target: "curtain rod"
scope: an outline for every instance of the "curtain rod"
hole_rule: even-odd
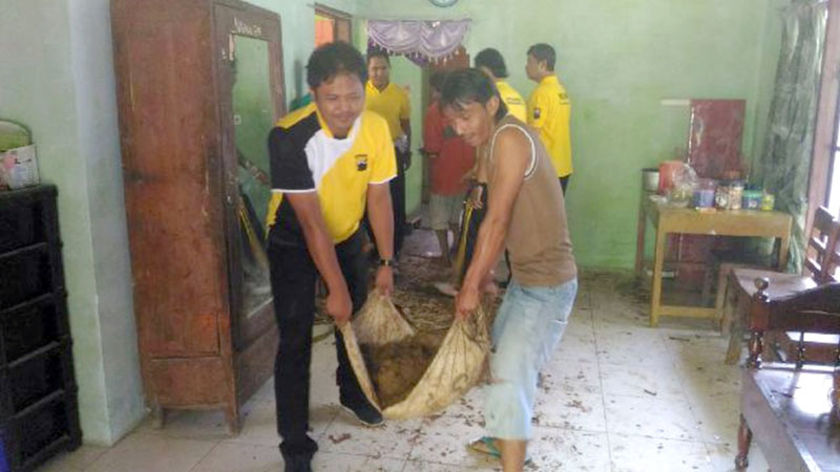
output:
[[[468,17],[456,18],[428,18],[406,17],[398,17],[394,18],[384,17],[370,17],[355,15],[351,18],[356,19],[370,21],[420,21],[433,22],[462,21],[466,20],[472,23],[477,23],[474,19]]]

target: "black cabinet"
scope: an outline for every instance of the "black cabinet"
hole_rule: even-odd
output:
[[[72,346],[67,313],[56,205],[57,192],[54,186],[43,185],[21,190],[0,193],[0,439],[11,471],[30,471],[60,451],[77,449],[81,441],[77,407],[77,389],[74,376],[71,350]]]

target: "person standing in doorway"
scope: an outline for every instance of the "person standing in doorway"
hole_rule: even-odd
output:
[[[566,222],[563,192],[547,152],[535,132],[508,113],[488,76],[476,68],[454,72],[449,75],[442,91],[441,106],[458,134],[474,147],[488,146],[487,161],[489,203],[486,215],[479,229],[474,255],[456,299],[456,316],[464,318],[472,315],[478,307],[483,290],[493,293],[492,270],[505,247],[509,251],[513,275],[493,324],[491,336],[490,382],[487,387],[484,416],[487,435],[471,443],[470,448],[500,458],[504,472],[521,472],[526,461],[527,443],[532,434],[532,420],[539,371],[546,363],[566,328],[577,290],[577,271]]]
[[[286,472],[308,472],[318,444],[308,436],[310,369],[316,278],[319,273],[327,286],[326,310],[338,326],[348,322],[366,300],[368,285],[368,261],[362,251],[363,239],[359,228],[363,215],[367,212],[381,258],[375,280],[376,288],[387,296],[393,291],[392,255],[393,219],[388,183],[396,176],[396,162],[387,122],[375,113],[364,111],[366,68],[361,54],[345,42],[324,44],[313,52],[307,64],[307,81],[311,90],[313,102],[279,120],[269,136],[272,190],[268,216],[268,248],[275,313],[280,335],[274,377],[278,432],[282,438],[280,449],[284,459]],[[349,362],[340,332],[336,329],[337,373],[341,404],[367,426],[383,423],[382,415],[364,396]]]
[[[501,99],[505,104],[509,113],[524,123],[527,123],[527,112],[526,103],[521,95],[511,86],[505,80],[509,75],[505,64],[504,59],[499,51],[493,48],[486,48],[481,51],[475,56],[474,63],[475,67],[484,72],[489,76],[494,83],[499,93]]]
[[[430,225],[437,235],[441,251],[441,262],[448,267],[452,266],[451,254],[448,234],[450,229],[457,238],[459,220],[467,185],[465,177],[475,163],[475,150],[456,134],[441,112],[438,102],[445,75],[439,71],[430,77],[431,101],[424,117],[423,142],[423,151],[429,160],[430,172],[431,196],[429,205]]]
[[[377,113],[386,120],[393,139],[397,160],[397,177],[391,183],[391,194],[394,207],[394,242],[395,260],[399,256],[406,230],[405,187],[405,173],[411,164],[410,139],[411,130],[410,123],[410,107],[408,94],[400,87],[390,81],[390,58],[384,50],[374,49],[368,52],[367,65],[369,79],[365,87],[366,97],[366,109]]]
[[[527,52],[526,73],[529,78],[538,84],[528,100],[527,123],[538,130],[540,138],[548,151],[565,193],[570,178],[573,171],[570,134],[570,122],[571,104],[565,89],[554,72],[556,57],[555,50],[549,44],[539,43],[530,47]]]
[[[478,53],[474,59],[475,67],[487,74],[494,83],[501,99],[505,103],[508,112],[523,123],[527,123],[527,110],[526,103],[520,94],[504,80],[508,75],[504,60],[500,52],[493,48],[486,48]],[[505,252],[505,259],[508,271],[508,279],[501,284],[506,287],[510,280],[512,273],[508,254]],[[481,169],[477,169],[477,174],[481,174]]]

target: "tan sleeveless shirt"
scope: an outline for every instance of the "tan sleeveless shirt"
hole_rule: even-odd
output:
[[[526,135],[531,144],[531,162],[526,170],[525,179],[513,207],[506,242],[514,278],[521,286],[554,286],[575,279],[577,272],[567,225],[563,191],[544,145],[533,130],[508,113],[498,124],[491,139],[487,160],[489,177],[488,191],[491,196],[493,191],[492,182],[496,170],[495,161],[506,156],[493,156],[495,140],[502,129],[513,127]]]

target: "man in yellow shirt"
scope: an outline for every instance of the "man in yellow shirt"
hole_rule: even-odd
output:
[[[499,51],[493,48],[486,48],[478,53],[474,59],[474,66],[488,75],[494,83],[500,95],[500,97],[507,107],[508,112],[524,123],[527,123],[527,117],[526,104],[522,96],[511,86],[504,80],[508,75],[505,63],[503,58]]]
[[[388,124],[394,143],[397,159],[397,177],[391,181],[391,193],[394,209],[394,249],[395,259],[399,254],[405,232],[406,219],[405,200],[405,171],[411,166],[410,137],[410,107],[408,95],[401,87],[390,82],[390,60],[388,54],[382,50],[375,49],[368,52],[367,63],[369,79],[365,87],[366,99],[366,109],[375,112],[384,118]]]
[[[387,295],[393,290],[392,257],[392,214],[388,183],[396,174],[396,164],[388,126],[381,117],[364,109],[365,62],[361,54],[346,43],[336,42],[323,45],[312,52],[306,69],[313,102],[280,119],[269,135],[272,193],[268,218],[268,250],[276,321],[281,334],[275,364],[275,396],[278,432],[284,441],[280,444],[286,472],[311,472],[311,458],[318,449],[317,444],[307,433],[309,426],[309,388],[316,278],[319,273],[327,285],[326,312],[340,325],[349,322],[353,313],[365,303],[368,286],[368,262],[362,250],[363,237],[359,228],[365,211],[376,238],[381,259],[376,276],[376,288]],[[366,425],[382,424],[382,415],[366,399],[351,368],[340,332],[335,330],[338,368],[336,374],[341,403]]]
[[[528,101],[528,124],[538,130],[541,139],[545,145],[550,155],[564,192],[573,171],[571,154],[570,131],[569,127],[571,104],[565,89],[558,79],[554,72],[556,57],[554,49],[549,44],[539,43],[530,47],[527,52],[526,75],[532,80],[539,84],[532,93]]]

